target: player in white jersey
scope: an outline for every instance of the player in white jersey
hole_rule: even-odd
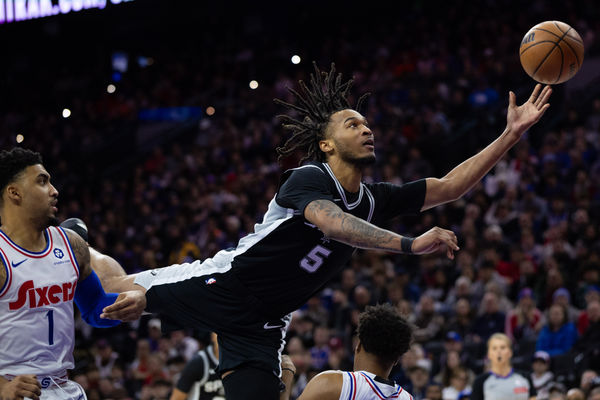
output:
[[[367,308],[359,317],[358,334],[358,343],[355,349],[354,372],[342,371],[325,371],[314,377],[308,384],[299,398],[301,400],[372,400],[391,399],[412,400],[412,396],[396,383],[387,379],[392,368],[409,348],[412,336],[412,329],[408,322],[389,304],[385,304]],[[288,387],[290,382],[285,382]]]
[[[77,304],[85,321],[96,327],[113,326],[121,322],[100,318],[103,308],[116,302],[134,308],[139,294],[130,292],[121,295],[105,293],[90,265],[90,254],[86,242],[71,230],[55,227],[58,192],[50,182],[50,176],[42,165],[41,155],[32,151],[16,148],[10,151],[0,151],[0,399],[7,400],[28,398],[48,400],[57,399],[86,399],[85,393],[79,385],[67,379],[67,370],[73,368],[74,327],[73,300]]]

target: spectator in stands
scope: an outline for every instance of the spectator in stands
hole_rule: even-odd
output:
[[[594,285],[589,285],[585,293],[583,303],[586,307],[580,314],[577,320],[577,325],[578,333],[581,335],[586,331],[589,324],[589,317],[587,309],[587,305],[592,302],[596,302],[600,301],[600,288]]]
[[[583,391],[581,389],[577,388],[573,388],[567,391],[567,400],[585,400],[585,395]]]
[[[579,388],[584,391],[587,396],[595,384],[598,379],[599,375],[597,371],[592,369],[588,369],[583,371],[581,375]]]
[[[101,339],[97,341],[96,346],[97,352],[94,358],[95,365],[98,369],[100,378],[107,378],[111,376],[112,370],[119,357],[118,353],[114,351],[110,342],[105,339]]]
[[[548,398],[549,394],[549,387],[554,379],[554,375],[550,370],[550,365],[551,361],[550,356],[546,351],[536,351],[533,357],[532,367],[532,372],[530,376],[532,382],[537,392],[537,397],[540,399]]]
[[[329,343],[331,336],[329,329],[325,326],[321,325],[317,325],[314,330],[313,339],[314,337],[314,346],[310,348],[311,362],[311,366],[316,369],[320,370],[324,369],[327,364],[330,352]]]
[[[577,330],[573,323],[568,321],[567,309],[563,306],[559,304],[553,304],[549,310],[548,323],[542,329],[539,335],[536,346],[536,350],[542,350],[547,352],[552,357],[564,354],[571,350],[577,339]]]
[[[199,348],[199,344],[197,340],[192,337],[187,335],[184,330],[178,330],[170,332],[171,346],[171,350],[169,356],[169,358],[180,356],[187,362],[198,352]]]
[[[470,338],[473,327],[473,316],[471,308],[471,304],[468,300],[463,298],[457,301],[454,307],[454,312],[446,326],[447,330],[452,332],[456,332],[460,337],[465,339]]]
[[[522,339],[531,340],[535,340],[544,323],[543,313],[535,306],[535,302],[533,298],[533,291],[529,288],[523,288],[519,293],[517,306],[509,312],[506,319],[505,333],[513,340],[518,340]]]
[[[575,346],[576,350],[582,357],[581,363],[584,368],[592,368],[600,371],[600,301],[594,300],[589,302],[586,311],[588,317],[589,323],[586,329],[579,338]]]
[[[406,388],[407,391],[412,394],[413,398],[416,400],[423,400],[426,395],[426,389],[430,382],[431,361],[425,358],[420,358],[422,359],[417,360],[415,364],[408,372],[410,380],[410,384]]]
[[[442,391],[443,387],[439,383],[433,382],[428,385],[426,389],[425,398],[428,400],[442,400]]]
[[[141,381],[145,380],[148,374],[148,360],[151,353],[150,346],[150,342],[146,339],[143,338],[138,340],[137,345],[136,356],[134,360],[131,364],[129,370],[132,378],[137,381]]]
[[[504,332],[505,320],[505,314],[504,314],[498,310],[499,304],[498,296],[493,292],[486,292],[483,298],[483,304],[482,304],[484,313],[476,318],[472,331],[476,340],[480,342],[487,341],[492,334],[499,332]]]
[[[443,316],[436,312],[435,307],[435,302],[433,298],[424,294],[421,298],[417,307],[416,318],[414,322],[416,328],[413,334],[415,342],[423,343],[432,340],[439,339],[441,335],[441,329],[444,321]]]
[[[471,290],[473,297],[473,302],[478,304],[482,301],[485,294],[485,289],[487,284],[492,281],[497,283],[501,288],[505,288],[505,282],[503,278],[496,272],[495,267],[495,262],[492,260],[484,260],[481,264],[478,271],[477,276],[477,281],[473,283]]]
[[[469,383],[469,377],[468,373],[466,369],[462,367],[458,367],[453,369],[450,375],[449,385],[445,386],[442,393],[443,400],[457,400],[460,393],[464,391],[471,392],[471,387]]]
[[[567,309],[568,321],[573,322],[577,322],[580,312],[578,309],[571,304],[571,297],[569,292],[566,288],[562,287],[555,291],[552,297],[553,301],[553,304],[559,304]]]

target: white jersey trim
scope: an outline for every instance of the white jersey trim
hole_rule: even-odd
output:
[[[0,229],[0,237],[4,239],[6,243],[16,251],[21,254],[29,257],[36,258],[42,258],[48,255],[53,247],[53,239],[51,234],[49,231],[50,228],[46,228],[44,231],[44,236],[46,240],[46,248],[40,252],[32,252],[25,249],[18,245]]]
[[[323,163],[326,170],[332,178],[343,201],[346,207],[350,210],[354,209],[359,205],[362,200],[363,195],[364,191],[364,186],[361,182],[360,186],[358,198],[356,201],[350,204],[347,200],[345,193],[345,191],[343,187],[327,163]]]
[[[293,217],[294,214],[293,209],[287,209],[279,206],[273,197],[263,219],[263,222],[255,225],[255,232],[248,235],[239,240],[236,250],[221,250],[212,257],[203,261],[197,260],[191,263],[177,264],[167,267],[141,272],[136,277],[134,283],[143,287],[147,290],[153,286],[174,283],[197,277],[205,276],[217,273],[225,273],[231,269],[231,264],[234,258],[244,253],[258,243],[283,223]]]
[[[7,293],[10,288],[12,281],[12,270],[10,266],[9,261],[6,255],[2,249],[0,247],[0,257],[3,261],[6,272],[6,275],[4,284],[2,288],[0,288],[0,298],[5,294]]]

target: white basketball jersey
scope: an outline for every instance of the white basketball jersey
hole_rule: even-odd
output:
[[[413,400],[412,396],[400,386],[396,384],[392,385],[386,383],[379,379],[372,373],[364,371],[349,372],[345,371],[343,373],[343,385],[339,400],[375,400],[390,399]]]
[[[36,253],[25,250],[17,245],[0,229],[0,256],[6,268],[7,281],[0,289],[0,375],[11,376],[22,374],[51,375],[60,375],[74,366],[73,358],[74,334],[73,300],[79,274],[79,268],[66,235],[62,228],[50,227],[44,231],[47,245],[43,251]]]

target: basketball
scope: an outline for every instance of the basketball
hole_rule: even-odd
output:
[[[572,78],[580,68],[584,58],[584,45],[580,35],[568,24],[558,21],[546,21],[532,27],[525,35],[521,43],[519,52],[521,64],[528,75],[538,82],[545,84],[557,84],[562,83]]]

